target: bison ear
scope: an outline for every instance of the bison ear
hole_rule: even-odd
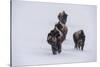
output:
[[[60,20],[61,13],[58,14],[58,19]]]

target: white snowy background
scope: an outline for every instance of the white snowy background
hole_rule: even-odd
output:
[[[12,65],[15,66],[32,65],[49,64],[67,63],[86,62],[91,62],[96,61],[96,44],[97,46],[96,39],[96,18],[96,6],[92,5],[80,5],[64,4],[46,3],[31,2],[25,1],[13,1],[12,8]],[[51,29],[52,30],[54,26],[58,21],[58,19],[57,17],[60,11],[61,12],[64,10],[68,15],[66,26],[68,26],[68,33],[65,41],[63,42],[62,47],[62,53],[57,55],[53,55],[51,50],[51,46],[47,43],[47,36]],[[77,30],[83,29],[85,33],[86,37],[84,51],[75,50],[74,47],[73,37],[72,37],[74,32],[79,31]]]

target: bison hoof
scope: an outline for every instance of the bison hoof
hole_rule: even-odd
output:
[[[83,51],[83,49],[80,50]]]
[[[61,50],[58,50],[59,55],[61,52]]]
[[[57,55],[57,53],[53,53],[53,55]]]
[[[57,53],[58,52],[53,52],[53,55],[56,55]]]

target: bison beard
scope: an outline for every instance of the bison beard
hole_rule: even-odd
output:
[[[83,30],[80,30],[78,31],[73,34],[73,38],[75,45],[75,47],[74,48],[83,50],[84,46],[85,39],[85,35]]]

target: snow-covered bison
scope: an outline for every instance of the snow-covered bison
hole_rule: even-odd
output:
[[[51,46],[53,54],[56,55],[58,51],[59,54],[61,51],[61,45],[63,41],[63,39],[64,39],[62,34],[61,31],[58,30],[56,26],[53,30],[52,29],[48,35],[47,40],[47,41]]]
[[[51,33],[48,33],[47,40],[47,42],[51,45],[53,54],[56,55],[58,53],[56,52],[61,53],[62,49],[61,47],[64,40],[65,40],[67,32],[68,32],[68,29],[66,25],[65,26],[67,18],[67,14],[63,11],[61,14],[60,12],[58,16],[59,22],[56,24],[55,25],[54,29],[49,32]]]
[[[73,48],[80,49],[83,51],[85,40],[85,35],[83,30],[80,30],[78,31],[73,34],[73,38],[75,45],[75,47]]]

